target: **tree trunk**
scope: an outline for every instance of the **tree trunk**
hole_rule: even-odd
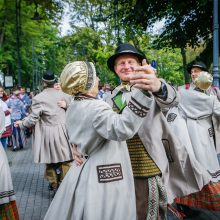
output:
[[[189,75],[187,71],[186,55],[185,49],[186,48],[181,48],[181,53],[183,61],[183,65],[184,75],[185,83],[189,83],[190,81]]]

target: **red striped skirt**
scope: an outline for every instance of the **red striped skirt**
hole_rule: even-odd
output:
[[[194,193],[184,197],[177,197],[175,200],[176,203],[179,204],[195,207],[200,208],[207,209],[215,211],[220,211],[220,181],[216,183],[211,182],[204,186],[201,191]]]
[[[16,201],[10,201],[12,202],[0,205],[0,219],[3,220],[19,220],[18,210],[17,208]]]

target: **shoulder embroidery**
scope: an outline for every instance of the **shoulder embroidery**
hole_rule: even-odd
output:
[[[175,113],[170,113],[169,115],[168,113],[167,120],[169,122],[170,122],[174,121],[177,116]]]

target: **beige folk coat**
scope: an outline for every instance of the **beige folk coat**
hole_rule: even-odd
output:
[[[181,142],[186,146],[188,151],[210,174],[210,180],[216,182],[220,180],[220,169],[216,151],[215,146],[214,135],[214,130],[212,124],[212,117],[220,118],[220,102],[218,101],[216,96],[211,96],[194,90],[190,90],[180,89],[179,92],[181,98],[180,102],[178,106],[170,109],[167,114],[167,118],[171,118],[172,115],[173,120],[168,120],[171,127],[173,131],[178,137]]]
[[[68,104],[70,101],[70,96],[60,91],[53,88],[46,88],[39,94],[34,97],[32,101],[31,112],[27,117],[23,120],[22,127],[34,127],[32,138],[34,157],[34,163],[45,163],[47,164],[68,161],[72,159],[71,152],[70,143],[69,143],[65,125],[65,109],[61,108],[56,103],[61,100],[65,100]]]
[[[81,166],[77,166],[73,164],[64,179],[50,206],[44,219],[49,220],[59,219],[70,220],[136,220],[135,193],[131,165],[128,150],[125,140],[130,139],[137,131],[149,110],[153,99],[144,95],[137,90],[132,92],[132,97],[121,115],[113,112],[110,106],[101,100],[90,99],[81,97],[73,101],[67,111],[67,127],[69,134],[71,143],[75,143],[79,152],[84,155],[89,155]]]
[[[220,118],[215,116],[214,114],[212,117],[212,121],[215,134],[214,139],[215,137],[215,141],[216,149],[217,154],[220,154]],[[206,94],[210,96],[216,96],[219,102],[220,100],[220,90],[218,88],[214,87],[210,87],[209,89],[205,91]],[[190,83],[190,86],[186,89],[186,86],[184,85],[179,87],[178,90],[184,89],[186,90],[193,90],[197,87],[192,83]]]
[[[164,82],[166,84],[168,93],[167,94],[167,99],[164,101],[160,99],[155,96],[155,97],[147,116],[142,123],[142,125],[138,131],[138,134],[147,151],[160,169],[162,173],[162,179],[167,193],[168,199],[168,203],[172,203],[174,198],[178,196],[188,195],[193,192],[199,191],[203,186],[209,182],[210,177],[206,170],[192,158],[188,154],[186,148],[179,142],[177,138],[171,130],[161,109],[164,108],[166,109],[170,107],[178,105],[178,100],[177,93],[175,89]],[[113,92],[111,98],[107,98],[107,102],[113,105],[112,98],[118,93],[117,87]],[[128,100],[131,92],[125,92],[124,95],[126,100]]]

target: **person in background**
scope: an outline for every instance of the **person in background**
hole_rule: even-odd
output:
[[[220,168],[217,153],[220,152],[220,132],[219,127],[220,123],[220,113],[219,90],[212,86],[212,76],[207,72],[207,68],[203,62],[199,61],[192,64],[188,69],[189,73],[191,76],[192,82],[188,88],[182,86],[177,89],[180,97],[180,101],[177,107],[174,107],[169,110],[167,114],[167,120],[173,132],[184,145],[186,146],[189,153],[200,164],[207,170],[210,176],[210,180],[200,191],[184,197],[178,197],[176,200],[179,210],[183,212],[187,216],[196,214],[190,207],[194,207],[207,209],[215,211],[220,211]]]
[[[184,88],[188,90],[192,90],[196,89],[195,80],[200,73],[200,72],[204,71],[208,72],[207,66],[201,61],[195,61],[187,67],[188,74],[190,74],[191,79],[191,83],[187,84],[184,85],[179,87],[180,89]],[[204,92],[208,95],[216,95],[219,101],[220,99],[220,90],[214,86],[213,85],[211,86]]]
[[[15,126],[24,129],[32,127],[33,131],[32,140],[34,156],[34,162],[46,164],[45,175],[49,183],[49,189],[56,193],[59,186],[67,172],[71,164],[72,158],[71,146],[69,142],[65,124],[66,112],[66,108],[70,101],[70,96],[64,93],[60,90],[54,88],[55,79],[54,74],[50,71],[46,71],[43,75],[42,79],[44,88],[43,91],[33,97],[30,114],[22,120],[15,122]]]
[[[54,84],[54,88],[57,90],[61,90],[61,88],[60,83],[57,79]]]
[[[0,141],[0,219],[3,220],[19,220],[19,216],[17,207],[16,202],[15,193],[13,187],[10,170],[7,157],[5,152]],[[0,137],[5,128],[5,114],[0,106]]]
[[[99,85],[99,90],[97,95],[98,99],[103,100],[104,92],[105,94],[105,90],[106,88],[104,83],[103,85]]]
[[[195,89],[196,87],[194,83],[194,82],[196,78],[200,73],[202,71],[208,71],[207,66],[203,63],[205,62],[199,61],[194,61],[193,63],[188,66],[187,70],[190,75],[191,79],[191,83],[189,84],[184,85],[186,86],[182,86],[179,88],[184,88],[188,90],[188,89],[191,90]],[[211,96],[213,95],[217,96],[217,98],[220,102],[220,92],[219,88],[216,87],[212,85],[211,87],[205,91],[206,94]],[[220,134],[220,127],[219,129],[216,125],[220,123],[220,120],[216,119],[218,118],[213,118],[213,123],[216,128],[216,132],[214,133]],[[220,136],[215,136],[215,140],[218,142],[219,139],[220,141]],[[216,153],[218,153],[218,159],[220,165],[220,151]]]
[[[31,105],[31,101],[30,98],[26,92],[26,91],[25,87],[21,87],[20,89],[20,93],[19,97],[20,99],[24,104],[25,111],[28,115],[29,112],[29,109]]]
[[[104,92],[102,100],[105,101],[106,101],[107,97],[111,94],[112,90],[112,88],[110,84],[105,84],[105,92]]]
[[[29,95],[27,94],[26,89],[25,87],[20,87],[20,95],[19,97],[22,102],[23,102],[26,114],[27,115],[28,115],[30,111],[31,101],[33,100],[31,100]],[[31,129],[27,128],[29,129],[25,129],[24,132],[26,138],[29,138],[31,135]]]
[[[4,149],[6,149],[7,148],[8,138],[11,138],[12,134],[11,123],[11,119],[10,115],[11,113],[11,109],[9,109],[6,103],[7,97],[6,92],[5,94],[4,88],[0,86],[0,108],[1,106],[5,114],[5,130],[2,135],[1,138],[1,142]]]
[[[25,111],[25,107],[24,103],[20,100],[20,93],[19,89],[15,88],[14,88],[12,96],[7,100],[7,104],[8,106],[11,110],[12,129],[13,134],[12,137],[13,147],[13,151],[17,151],[18,149],[22,149],[26,142],[26,139],[24,133],[19,127],[15,127],[14,124],[17,121],[23,119],[23,117],[25,117],[27,113]]]

